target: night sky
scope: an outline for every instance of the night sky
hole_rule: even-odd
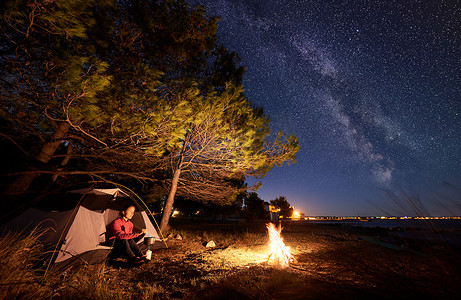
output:
[[[404,191],[409,195],[418,195],[431,215],[461,215],[461,5],[459,1],[380,1],[226,0],[199,0],[205,7],[208,15],[220,17],[218,33],[221,42],[229,49],[237,52],[247,69],[244,79],[245,95],[255,106],[262,107],[271,120],[271,128],[275,133],[279,130],[297,135],[301,145],[296,164],[275,168],[262,180],[263,185],[257,192],[262,199],[268,201],[278,196],[285,196],[294,207],[308,215],[397,215],[412,214],[412,210],[399,209],[383,191]],[[399,193],[399,201],[405,198]]]

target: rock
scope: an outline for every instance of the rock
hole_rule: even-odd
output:
[[[216,247],[216,245],[214,241],[209,241],[206,245],[207,248],[211,248]]]
[[[174,238],[178,240],[182,240],[183,239],[181,235],[177,234],[176,234]]]
[[[166,237],[168,238],[172,238],[175,236],[173,235],[175,234],[171,233]]]

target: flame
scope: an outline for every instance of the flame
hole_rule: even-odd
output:
[[[266,226],[268,230],[270,242],[269,247],[270,245],[270,252],[268,258],[269,262],[273,257],[273,260],[278,262],[283,267],[287,267],[290,262],[294,261],[294,257],[290,252],[290,247],[286,246],[285,245],[280,235],[282,229],[280,222],[277,228],[273,223],[267,223]]]

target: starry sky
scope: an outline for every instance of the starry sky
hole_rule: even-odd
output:
[[[419,199],[430,215],[461,215],[461,5],[460,1],[340,0],[190,0],[190,4],[202,3],[208,15],[220,17],[218,32],[219,39],[228,49],[237,52],[246,70],[244,81],[245,94],[254,106],[262,107],[271,120],[271,129],[275,132],[280,130],[298,136],[301,145],[296,164],[275,168],[262,180],[263,186],[256,192],[265,202],[283,195],[297,209],[308,215],[362,216],[367,215],[397,215],[414,214],[414,210],[403,204],[407,195]],[[389,193],[397,195],[394,202]]]

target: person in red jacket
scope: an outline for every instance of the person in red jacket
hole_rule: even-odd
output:
[[[113,245],[113,252],[119,253],[123,256],[130,262],[136,263],[140,262],[144,259],[145,255],[144,255],[136,242],[136,239],[141,237],[146,233],[146,229],[142,229],[140,233],[133,233],[133,224],[131,221],[135,211],[135,207],[131,205],[127,207],[121,211],[121,217],[117,218],[110,224],[109,228],[110,236],[110,240],[114,240]]]

